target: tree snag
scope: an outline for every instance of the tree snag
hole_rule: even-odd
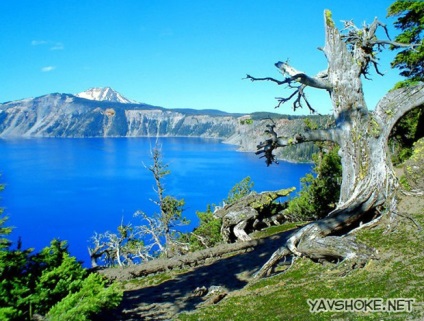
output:
[[[282,81],[271,78],[257,78],[247,75],[247,79],[254,81],[261,80],[273,81],[279,85],[285,84],[296,90],[289,98],[278,98],[280,105],[296,97],[293,108],[299,108],[303,100],[311,112],[315,111],[307,100],[303,93],[306,87],[310,87],[327,90],[331,99],[336,126],[326,130],[313,130],[297,134],[293,137],[281,137],[276,133],[273,125],[269,125],[267,132],[272,137],[259,145],[257,154],[262,154],[268,166],[275,161],[273,150],[277,148],[309,141],[331,141],[339,144],[342,167],[342,178],[340,198],[337,207],[327,217],[309,224],[293,233],[285,244],[273,254],[256,275],[260,277],[267,275],[276,263],[287,256],[298,257],[302,256],[319,261],[323,260],[335,262],[340,261],[351,262],[352,267],[361,266],[374,256],[374,250],[356,242],[351,235],[345,236],[349,231],[382,215],[388,215],[391,220],[396,216],[396,206],[395,191],[398,185],[388,153],[388,138],[392,128],[405,113],[424,104],[424,83],[391,91],[379,101],[374,111],[368,111],[362,88],[361,76],[367,78],[370,65],[379,73],[377,67],[376,52],[388,45],[398,47],[407,45],[377,38],[376,31],[382,27],[386,31],[385,26],[376,19],[372,24],[359,29],[350,21],[345,23],[344,34],[340,33],[333,22],[330,11],[326,10],[324,14],[326,39],[323,50],[328,62],[328,68],[313,78],[283,62],[275,64],[286,78]]]

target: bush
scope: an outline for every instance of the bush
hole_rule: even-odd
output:
[[[200,221],[199,226],[192,231],[194,232],[183,234],[181,236],[180,241],[184,243],[188,243],[190,251],[195,251],[215,246],[222,242],[221,229],[222,222],[220,218],[215,217],[211,208],[217,206],[208,204],[205,212],[198,211],[196,214]],[[249,176],[248,176],[233,186],[229,192],[226,199],[223,200],[224,206],[233,203],[252,192],[254,184]]]
[[[250,176],[247,176],[239,182],[234,185],[229,192],[227,198],[223,201],[225,206],[233,203],[252,192],[252,191],[254,184],[251,180]]]
[[[32,254],[32,249],[23,251],[19,249],[13,250],[8,247],[0,248],[0,320],[29,320],[36,314],[41,315],[50,314],[49,310],[59,302],[66,305],[66,309],[79,312],[68,319],[70,320],[88,320],[87,318],[104,309],[118,306],[123,294],[113,286],[108,287],[98,274],[89,274],[75,258],[69,255],[66,242],[58,240],[53,240],[49,247],[44,248],[40,253]],[[5,221],[0,221],[0,238],[9,231],[2,226]],[[62,318],[55,318],[56,312],[63,305],[59,305],[51,314],[51,320],[66,320]],[[79,296],[78,300],[71,299]]]
[[[114,285],[107,287],[106,282],[100,274],[91,274],[81,282],[79,291],[69,294],[63,299],[51,308],[47,315],[47,318],[52,321],[82,321],[91,320],[92,317],[104,310],[107,310],[116,307],[120,302],[122,298],[122,292]]]
[[[403,117],[400,120],[393,129],[390,136],[389,141],[389,145],[391,149],[392,161],[394,165],[398,165],[407,160],[412,155],[413,147],[414,142],[423,137],[424,137],[424,107],[420,108],[417,108],[408,113]]]
[[[335,208],[340,196],[340,186],[342,171],[341,163],[338,154],[338,147],[326,145],[326,149],[321,145],[320,152],[313,155],[315,167],[313,169],[316,175],[308,174],[301,180],[302,184],[302,188],[297,197],[293,199],[288,203],[288,207],[284,212],[293,220],[315,220],[324,217]]]
[[[221,228],[221,219],[215,217],[211,209],[211,205],[207,205],[206,211],[204,212],[197,211],[196,214],[200,221],[199,226],[192,231],[191,233],[183,234],[181,238],[182,242],[189,244],[190,251],[194,252],[195,251],[203,249],[212,247],[220,243],[222,239],[220,232]]]

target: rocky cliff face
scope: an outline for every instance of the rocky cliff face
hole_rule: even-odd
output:
[[[35,98],[27,99],[0,104],[0,137],[139,137],[172,136],[216,138],[222,139],[227,143],[237,145],[241,151],[255,151],[258,143],[268,138],[264,133],[265,125],[271,121],[262,116],[254,115],[231,114],[216,110],[170,109],[132,102],[109,88],[102,90],[95,88],[86,92],[75,95],[54,93]],[[290,136],[305,129],[303,119],[290,120],[282,117],[275,119],[277,132],[281,135]],[[280,158],[296,161],[308,161],[313,150],[312,145],[302,144],[300,148],[288,147],[281,150]]]
[[[249,152],[256,151],[259,143],[270,138],[264,132],[266,125],[271,123],[271,119],[257,119],[250,122],[245,122],[246,116],[239,118],[239,124],[236,129],[235,133],[225,140],[225,143],[227,143],[239,146],[239,151]],[[318,151],[318,148],[311,142],[298,145],[277,149],[275,153],[278,159],[282,159],[295,162],[312,162],[312,154]],[[291,119],[281,118],[279,119],[272,119],[276,126],[276,131],[280,136],[291,137],[300,132],[304,131],[306,126],[303,118]],[[321,126],[324,118],[316,118],[317,121]]]
[[[230,137],[236,130],[238,123],[238,116],[221,112],[186,110],[174,110],[143,104],[138,104],[91,100],[68,94],[51,94],[32,99],[28,99],[0,104],[0,137],[21,136],[28,137],[32,136],[39,137],[105,137],[126,136],[130,137],[141,136],[188,136],[226,138]]]

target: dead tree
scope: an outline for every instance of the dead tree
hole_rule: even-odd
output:
[[[187,225],[189,222],[183,215],[183,208],[186,202],[182,199],[177,199],[173,196],[165,195],[164,178],[169,174],[168,165],[163,163],[162,158],[161,150],[160,146],[156,146],[152,151],[152,156],[153,164],[147,168],[153,175],[155,182],[155,186],[154,190],[157,195],[157,200],[152,200],[155,205],[159,208],[160,213],[154,214],[152,218],[147,217],[143,212],[139,211],[134,215],[141,217],[142,221],[149,224],[139,227],[146,235],[150,235],[153,242],[152,247],[157,246],[159,249],[159,253],[165,255],[165,257],[171,257],[178,253],[178,248],[185,245],[178,243],[178,237],[179,233],[176,229],[177,226]]]
[[[88,248],[92,267],[97,267],[99,260],[104,262],[108,266],[126,266],[148,261],[162,255],[168,257],[177,254],[187,246],[178,241],[179,232],[175,228],[180,225],[185,225],[189,223],[182,214],[184,203],[183,199],[179,200],[171,196],[164,195],[165,190],[163,182],[164,177],[169,174],[168,165],[163,164],[160,148],[156,146],[152,151],[153,165],[147,168],[153,175],[156,185],[154,190],[159,199],[153,201],[158,207],[161,212],[149,215],[139,210],[133,216],[140,218],[140,223],[134,227],[131,223],[125,224],[121,223],[117,228],[117,233],[113,233],[108,231],[104,233],[95,233],[91,240],[93,246]]]
[[[144,245],[142,238],[143,236],[139,230],[134,228],[131,223],[125,224],[121,223],[117,228],[117,233],[113,233],[109,231],[100,234],[96,232],[91,238],[92,247],[88,247],[88,251],[90,256],[91,264],[93,268],[98,267],[98,259],[104,262],[106,266],[121,266],[132,265],[140,262],[141,261],[148,261],[151,257],[149,254],[150,247]]]
[[[304,95],[304,90],[309,87],[328,91],[330,95],[335,122],[335,127],[325,130],[313,130],[297,134],[293,137],[279,137],[272,126],[267,131],[272,137],[258,146],[258,154],[262,154],[268,165],[276,161],[272,152],[277,148],[310,141],[331,141],[339,144],[342,167],[342,178],[340,198],[337,207],[323,219],[311,223],[293,233],[284,245],[271,256],[256,276],[261,277],[268,274],[272,267],[280,260],[288,256],[298,257],[302,256],[317,260],[340,261],[350,262],[352,267],[364,265],[375,253],[345,234],[364,223],[378,219],[385,215],[393,220],[396,214],[396,203],[395,194],[397,182],[388,153],[388,138],[392,128],[405,113],[424,104],[424,84],[391,91],[379,101],[374,111],[369,111],[363,93],[361,77],[367,78],[371,66],[380,74],[377,65],[376,53],[388,45],[408,47],[408,45],[377,39],[376,30],[383,28],[387,32],[385,26],[376,19],[369,25],[358,28],[350,21],[345,23],[345,28],[341,33],[336,27],[331,16],[331,12],[326,10],[324,14],[326,39],[323,51],[328,62],[327,69],[315,76],[310,76],[294,68],[287,63],[279,62],[275,64],[286,78],[280,81],[272,78],[257,78],[247,75],[251,81],[264,80],[271,81],[294,89],[294,93],[288,98],[278,98],[280,105],[294,98],[293,109],[306,105],[311,112],[315,111]]]

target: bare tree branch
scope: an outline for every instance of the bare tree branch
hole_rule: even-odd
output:
[[[265,158],[267,166],[271,165],[273,163],[279,164],[278,163],[273,152],[276,148],[282,147],[313,141],[330,141],[340,143],[341,136],[340,130],[335,128],[319,130],[306,131],[301,134],[297,134],[292,137],[279,137],[275,129],[276,125],[274,123],[266,125],[267,128],[264,132],[270,135],[272,137],[264,142],[260,142],[257,146],[257,150],[256,154],[259,155],[264,154],[259,158]]]
[[[289,76],[282,80],[281,81],[271,77],[266,77],[260,78],[254,77],[248,74],[244,79],[248,79],[252,81],[270,81],[280,85],[286,84],[290,88],[295,90],[289,97],[276,97],[278,103],[274,108],[279,108],[283,104],[291,100],[296,97],[293,103],[293,109],[294,111],[299,108],[303,108],[302,101],[304,101],[310,112],[315,114],[316,111],[309,102],[304,91],[307,86],[321,89],[325,89],[331,91],[331,87],[328,81],[326,80],[327,76],[327,72],[321,72],[315,77],[311,77],[302,72],[298,71],[287,63],[283,62],[277,62],[275,65],[283,74]]]
[[[379,71],[378,66],[378,61],[375,50],[381,51],[387,45],[397,48],[403,47],[406,48],[415,48],[417,44],[405,44],[392,41],[390,38],[386,25],[382,23],[376,18],[370,25],[364,24],[363,28],[359,28],[354,24],[353,20],[344,21],[344,28],[345,34],[340,37],[344,40],[351,52],[355,55],[355,59],[361,64],[361,74],[368,80],[368,71],[370,63],[372,65],[377,73],[378,74],[383,76],[384,74]],[[385,34],[388,39],[378,39],[376,33],[379,27],[383,28]]]
[[[133,215],[141,218],[141,224],[136,227],[139,233],[145,237],[150,235],[150,243],[149,241],[150,251],[151,251],[156,247],[158,247],[156,251],[160,253],[164,252],[165,248],[163,236],[164,234],[164,227],[160,219],[156,217],[150,217],[141,211],[138,211]]]
[[[303,85],[319,89],[323,89],[331,91],[332,87],[330,83],[326,80],[327,74],[326,72],[321,72],[315,77],[311,77],[303,72],[297,70],[285,62],[280,61],[274,65],[285,75],[291,76],[285,79],[290,79],[290,83],[294,81],[303,84]]]
[[[281,81],[271,77],[267,77],[261,78],[254,77],[248,74],[247,74],[245,78],[242,79],[247,79],[253,81],[251,82],[258,81],[269,81],[277,83],[277,85],[281,85],[290,83],[291,81],[291,79],[289,78],[284,79],[286,80]]]

